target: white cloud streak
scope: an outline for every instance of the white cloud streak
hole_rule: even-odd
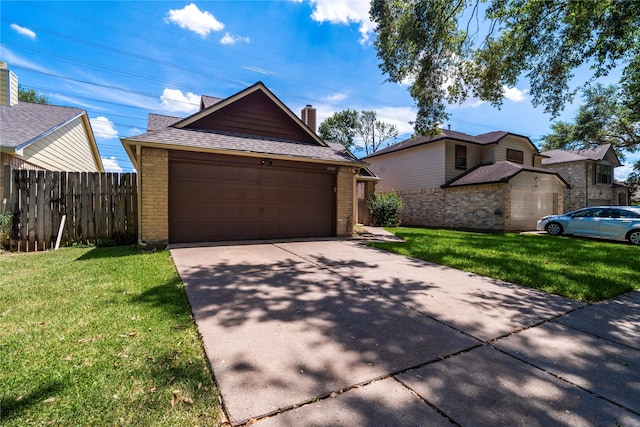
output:
[[[196,33],[204,38],[212,31],[220,31],[224,28],[224,24],[217,20],[214,15],[207,11],[201,11],[193,2],[182,9],[169,10],[168,15],[165,19],[165,23],[174,23],[183,29],[187,29]]]
[[[249,37],[245,37],[234,35],[232,35],[228,32],[226,32],[224,36],[221,38],[220,43],[224,45],[232,45],[239,42],[249,43],[250,41]]]
[[[33,40],[35,40],[37,36],[35,32],[28,28],[20,26],[20,25],[13,23],[10,26],[10,28],[17,32],[17,33],[25,36]]]

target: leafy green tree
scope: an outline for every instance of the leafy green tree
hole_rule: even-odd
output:
[[[341,144],[347,149],[352,149],[354,146],[354,139],[356,135],[356,129],[358,121],[358,112],[354,110],[346,110],[335,113],[326,119],[320,124],[318,134],[322,139],[337,142]]]
[[[638,193],[640,189],[640,161],[635,164],[634,170],[627,178],[625,182],[630,188],[630,192],[632,200],[632,203],[640,204],[640,198],[638,197]]]
[[[397,129],[395,125],[377,120],[377,114],[373,111],[362,111],[359,115],[356,130],[357,134],[362,138],[366,155],[376,152],[386,140],[397,137],[398,133]]]
[[[22,102],[27,102],[39,104],[49,104],[48,99],[44,96],[39,94],[33,89],[24,89],[21,85],[18,88],[18,100]]]
[[[579,90],[618,66],[622,67],[622,96],[636,118],[640,116],[640,44],[637,37],[640,24],[640,1],[574,0],[372,0],[370,17],[377,24],[375,45],[382,69],[393,82],[410,82],[410,92],[418,107],[415,129],[418,134],[437,133],[437,128],[447,119],[446,104],[462,102],[470,96],[478,97],[498,108],[502,105],[505,87],[514,87],[522,76],[530,82],[530,95],[534,106],[544,106],[545,111],[556,117]],[[571,87],[574,70],[588,64],[592,72],[588,80]],[[489,30],[485,35],[480,27],[480,5],[488,2],[484,18]]]
[[[341,143],[345,148],[350,149],[357,148],[355,145],[355,138],[358,137],[363,141],[365,154],[371,154],[379,149],[383,143],[392,138],[395,138],[398,134],[396,126],[392,124],[378,120],[377,115],[374,111],[364,111],[358,112],[354,110],[346,110],[337,112],[322,122],[319,127],[319,135],[322,139],[329,140]]]
[[[543,137],[544,142],[542,146],[542,150],[557,149],[574,149],[583,148],[610,143],[623,158],[622,151],[634,152],[640,148],[640,123],[634,120],[634,114],[626,102],[624,95],[615,85],[604,86],[598,84],[583,91],[584,103],[579,108],[573,122],[557,122],[552,125],[552,133]]]

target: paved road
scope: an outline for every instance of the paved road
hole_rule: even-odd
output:
[[[640,291],[588,307],[568,299],[371,248],[358,241],[334,240],[253,244],[171,249],[173,259],[183,280],[231,425],[240,425],[255,419],[258,426],[393,425],[437,426],[441,425],[486,426],[505,425],[640,426]]]

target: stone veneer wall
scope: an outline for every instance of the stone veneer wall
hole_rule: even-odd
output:
[[[593,184],[594,163],[585,161],[583,162],[571,162],[548,165],[543,166],[543,168],[551,171],[557,172],[570,184],[571,188],[564,191],[564,208],[563,212],[568,212],[589,206],[600,205],[618,205],[618,200],[617,195],[612,185]]]

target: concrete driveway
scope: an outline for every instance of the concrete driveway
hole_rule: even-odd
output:
[[[640,293],[636,292],[590,307],[571,300],[371,248],[356,240],[322,241],[269,243],[171,249],[173,259],[183,280],[231,425],[241,425],[254,420],[261,426],[390,425],[460,425],[464,426],[525,425],[607,425],[640,426]]]

